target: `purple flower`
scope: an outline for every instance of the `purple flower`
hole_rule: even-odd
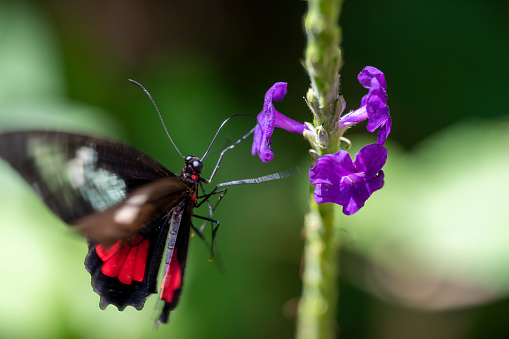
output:
[[[343,206],[343,213],[350,215],[358,211],[373,192],[382,188],[384,183],[384,174],[382,170],[387,158],[387,151],[382,145],[375,143],[363,147],[357,154],[353,163],[348,152],[341,150],[334,154],[330,154],[320,157],[317,162],[316,166],[309,170],[309,174],[311,183],[316,185],[314,193],[315,200],[318,204],[330,202],[336,203]]]
[[[339,124],[340,130],[347,128],[354,124],[369,118],[367,126],[368,132],[373,132],[380,127],[377,140],[378,144],[383,145],[389,134],[391,129],[391,121],[390,112],[387,103],[387,94],[386,92],[387,86],[384,75],[381,71],[374,67],[368,66],[359,73],[358,78],[361,85],[370,91],[362,99],[360,108],[346,115],[340,119]]]
[[[307,127],[304,125],[287,117],[274,109],[273,101],[281,101],[287,92],[287,83],[281,82],[276,83],[266,92],[263,109],[257,116],[257,125],[255,129],[252,148],[252,155],[258,154],[260,158],[263,162],[269,162],[273,157],[273,152],[270,146],[271,142],[270,139],[275,127],[282,128],[290,132],[302,134]]]

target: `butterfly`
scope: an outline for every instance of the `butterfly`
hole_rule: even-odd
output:
[[[141,311],[148,296],[158,292],[157,279],[163,256],[166,251],[163,274],[159,295],[164,304],[156,323],[167,323],[171,312],[177,306],[182,290],[190,233],[192,228],[201,236],[200,230],[193,227],[192,216],[217,224],[213,231],[213,239],[220,223],[210,218],[194,215],[192,211],[216,194],[221,194],[218,202],[227,191],[221,187],[232,185],[257,183],[279,179],[297,174],[299,169],[271,174],[257,178],[237,180],[218,184],[211,192],[199,194],[199,186],[210,182],[216,171],[224,153],[249,136],[254,129],[222,151],[210,180],[205,180],[200,175],[203,169],[202,158],[188,156],[184,158],[184,166],[180,174],[175,174],[144,153],[124,143],[95,137],[64,132],[48,131],[17,131],[0,134],[0,157],[12,166],[31,187],[51,211],[63,221],[87,237],[88,251],[85,261],[85,267],[91,276],[93,290],[100,296],[99,308],[104,309],[111,304],[122,310],[129,305]]]
[[[157,279],[163,256],[166,251],[159,297],[164,304],[156,323],[167,323],[171,312],[178,304],[181,295],[191,228],[203,238],[201,231],[193,226],[192,216],[216,224],[212,234],[212,246],[219,222],[211,219],[213,211],[226,192],[225,186],[257,183],[279,179],[297,174],[299,169],[271,174],[257,178],[237,180],[218,184],[209,194],[205,192],[202,185],[210,183],[218,168],[224,153],[248,137],[254,129],[223,150],[209,180],[202,179],[203,160],[224,124],[234,116],[227,119],[221,125],[204,155],[200,158],[193,156],[184,157],[175,145],[165,126],[156,104],[146,89],[137,82],[130,80],[146,93],[154,105],[170,140],[184,160],[184,166],[180,174],[175,174],[144,153],[122,142],[72,133],[55,131],[17,131],[0,134],[0,158],[10,164],[32,188],[51,211],[62,220],[87,238],[88,252],[85,261],[85,267],[90,274],[93,289],[100,297],[99,307],[104,310],[110,304],[123,311],[129,305],[141,311],[149,294],[158,293]],[[209,210],[209,218],[194,215],[192,210],[206,202]],[[221,194],[214,208],[210,205],[209,198],[217,194]]]
[[[132,306],[140,310],[150,294],[157,293],[157,277],[163,254],[166,249],[164,275],[160,295],[165,304],[157,322],[166,323],[170,313],[177,305],[182,289],[193,211],[198,199],[198,185],[207,181],[200,177],[204,165],[198,157],[186,156],[184,168],[180,174],[175,174],[147,155],[128,145],[114,141],[71,133],[47,131],[23,131],[0,134],[0,157],[9,163],[26,181],[55,215],[87,237],[89,250],[85,260],[85,267],[91,273],[93,290],[100,295],[100,306],[102,310],[111,303],[122,310],[127,306]]]

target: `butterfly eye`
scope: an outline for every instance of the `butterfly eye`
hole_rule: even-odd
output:
[[[188,162],[194,157],[190,155],[186,157],[185,160],[187,162]]]
[[[200,173],[203,169],[203,163],[201,161],[197,160],[196,160],[192,162],[192,167],[195,172]]]

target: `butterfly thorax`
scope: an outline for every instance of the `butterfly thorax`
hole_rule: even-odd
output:
[[[202,179],[200,175],[203,169],[203,164],[201,160],[197,157],[193,156],[187,156],[185,159],[185,165],[180,175],[181,179],[182,179],[191,183],[194,184],[194,192],[191,197],[191,200],[196,201],[197,197],[198,185],[199,182],[206,182],[206,180]]]

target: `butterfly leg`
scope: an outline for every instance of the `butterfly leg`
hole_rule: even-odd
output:
[[[192,235],[193,237],[195,232],[207,245],[207,247],[209,246],[207,241],[203,235],[200,228],[197,228],[192,222],[191,225],[192,230],[193,228],[194,233]],[[194,215],[193,215],[193,217],[198,217]]]
[[[207,198],[200,203],[200,206],[203,202],[204,201],[206,201],[209,211],[209,218],[212,218],[213,212],[213,210],[208,198],[208,196]],[[203,193],[203,197],[198,197],[201,198],[207,196],[206,192],[205,190],[202,182],[200,182],[200,187]],[[200,228],[200,231],[204,231],[203,230],[206,225],[207,221],[205,221]]]
[[[202,232],[208,222],[215,223],[217,226],[211,228],[212,232],[211,237],[211,245],[210,247],[212,258],[214,254],[214,245],[216,234],[219,228],[220,222],[212,219],[212,215],[215,210],[227,192],[227,189],[217,190],[217,187],[209,193],[206,193],[202,183],[199,183],[203,193],[203,195],[198,197],[198,199],[203,199],[197,204],[196,208],[200,206],[206,202],[208,206],[209,212],[209,218],[204,217],[196,215],[192,215],[195,217],[204,220],[204,222],[200,228],[193,227],[201,237],[203,237]],[[212,195],[221,194],[213,208],[209,200]]]
[[[197,215],[193,215],[193,217],[200,219],[205,220],[205,223],[210,222],[216,224],[216,226],[212,228],[212,237],[210,246],[211,258],[214,257],[214,247],[215,237],[220,224],[220,222],[216,220],[210,218],[204,217]],[[197,228],[192,223],[191,226],[196,233],[197,233],[199,237],[207,243],[206,239],[205,238],[202,233],[202,230]]]
[[[227,192],[227,189],[225,189],[217,190],[218,187],[214,188],[211,192],[207,194],[203,189],[203,187],[202,186],[203,194],[204,195],[196,197],[199,199],[203,199],[196,205],[196,207],[200,207],[203,203],[208,202],[211,196],[214,195],[221,194],[221,195],[216,203],[216,204],[212,210],[213,212],[217,207],[217,206]]]
[[[217,187],[208,194],[206,193],[202,183],[200,181],[200,186],[202,190],[203,194],[202,196],[198,196],[197,199],[202,199],[196,206],[196,207],[200,207],[205,201],[207,203],[209,210],[209,218],[212,218],[212,215],[215,210],[219,204],[219,203],[225,195],[227,193],[227,189],[224,189],[217,191]],[[217,194],[221,194],[221,195],[213,208],[212,207],[209,200],[212,195],[216,195]],[[205,226],[207,221],[206,220],[200,228],[200,230],[203,230]]]
[[[222,189],[224,190],[221,190],[214,193],[217,194],[222,193],[218,199],[213,209],[212,210],[212,211],[216,211],[215,210],[219,204],[220,202],[226,194],[227,193],[227,189]]]

